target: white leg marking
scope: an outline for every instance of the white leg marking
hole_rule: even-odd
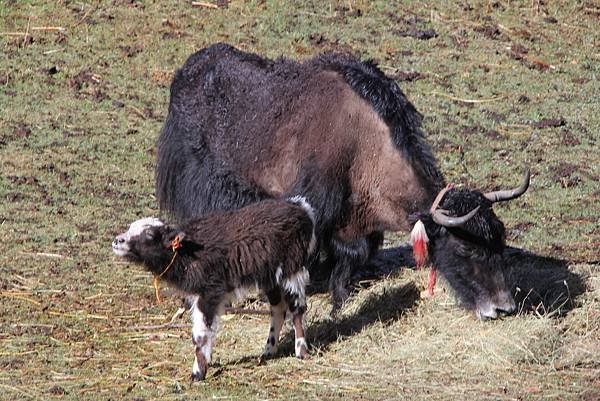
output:
[[[203,314],[198,307],[198,296],[188,298],[191,303],[192,335],[194,343],[198,345],[207,363],[211,362],[212,345],[216,329],[218,326],[218,316],[215,317],[211,327],[207,326],[204,314]],[[199,367],[197,359],[196,357],[193,367],[193,373],[199,373]]]
[[[308,352],[308,347],[307,343],[305,339],[305,333],[304,318],[303,314],[296,314],[292,317],[295,335],[295,351],[296,357],[302,359],[306,357]]]
[[[306,341],[304,337],[299,337],[301,338],[296,338],[295,343],[295,353],[296,357],[301,358],[303,358],[308,349],[308,346]]]

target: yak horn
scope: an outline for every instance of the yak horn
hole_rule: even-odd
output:
[[[440,202],[444,196],[449,190],[454,188],[454,184],[448,184],[445,188],[440,191],[433,202],[431,207],[430,209],[430,213],[433,213],[437,208]]]
[[[530,170],[526,169],[523,181],[519,187],[515,189],[511,190],[505,190],[490,192],[483,195],[493,203],[495,202],[511,200],[520,196],[528,189],[530,181]]]
[[[452,227],[461,226],[473,217],[479,210],[480,206],[477,207],[465,215],[456,217],[446,216],[448,215],[443,214],[441,210],[436,210],[431,213],[432,217],[435,223],[445,227]]]

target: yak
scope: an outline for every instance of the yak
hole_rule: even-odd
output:
[[[328,53],[300,62],[281,57],[273,60],[239,50],[226,44],[216,44],[194,53],[176,73],[171,84],[168,114],[157,143],[156,194],[162,211],[181,221],[219,210],[234,210],[262,200],[296,194],[305,197],[315,210],[316,231],[327,261],[311,266],[311,274],[328,267],[331,272],[329,284],[335,314],[348,296],[351,275],[371,258],[382,244],[384,231],[410,231],[413,221],[409,216],[429,209],[436,195],[446,184],[421,127],[422,117],[393,80],[385,75],[372,61],[361,61],[350,55]],[[423,215],[421,235],[428,232],[432,242],[432,261],[443,264],[439,268],[465,305],[483,317],[494,315],[487,310],[512,310],[496,300],[506,298],[507,289],[503,279],[502,255],[504,227],[491,210],[491,202],[477,192],[451,190],[442,204],[450,220],[467,214],[479,206],[475,220],[466,225],[466,236],[455,227],[447,229],[429,214]],[[473,249],[453,258],[455,241],[466,241]],[[478,270],[470,269],[476,258]],[[487,279],[495,285],[483,285]],[[475,309],[487,305],[484,312]]]

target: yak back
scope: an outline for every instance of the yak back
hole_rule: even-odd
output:
[[[351,227],[348,237],[375,230],[395,228],[411,212],[427,207],[443,182],[434,157],[421,132],[421,117],[394,82],[388,78],[371,62],[361,62],[347,55],[325,54],[301,63],[282,58],[271,60],[243,52],[224,44],[217,44],[193,54],[177,73],[172,83],[169,113],[158,143],[157,194],[161,207],[181,220],[216,210],[230,210],[270,197],[279,197],[309,184],[321,186],[318,193],[331,193],[334,199],[303,192],[315,209],[322,226],[333,230]]]
[[[425,140],[421,128],[422,116],[408,100],[395,81],[384,74],[372,60],[360,61],[348,54],[325,53],[317,57],[313,62],[318,66],[324,69],[338,72],[357,94],[367,101],[390,128],[390,132],[394,145],[411,163],[414,168],[423,178],[425,183],[431,185],[431,191],[439,191],[444,183],[444,179],[437,167],[437,161],[433,154],[429,145]]]

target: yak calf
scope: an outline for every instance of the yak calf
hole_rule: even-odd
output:
[[[305,267],[316,253],[316,239],[314,229],[314,211],[303,197],[297,196],[286,200],[265,200],[234,211],[214,213],[188,222],[178,227],[169,227],[156,218],[145,218],[132,223],[128,231],[116,237],[112,244],[113,250],[116,254],[144,264],[147,269],[184,293],[191,312],[193,342],[195,346],[195,360],[192,373],[192,380],[204,380],[211,357],[211,351],[220,316],[226,304],[243,296],[246,290],[256,288],[267,296],[271,307],[271,325],[263,356],[267,357],[276,354],[279,337],[287,312],[291,313],[295,335],[295,353],[298,358],[304,358],[307,354],[307,345],[304,334],[303,315],[306,309],[305,289],[310,275]]]

